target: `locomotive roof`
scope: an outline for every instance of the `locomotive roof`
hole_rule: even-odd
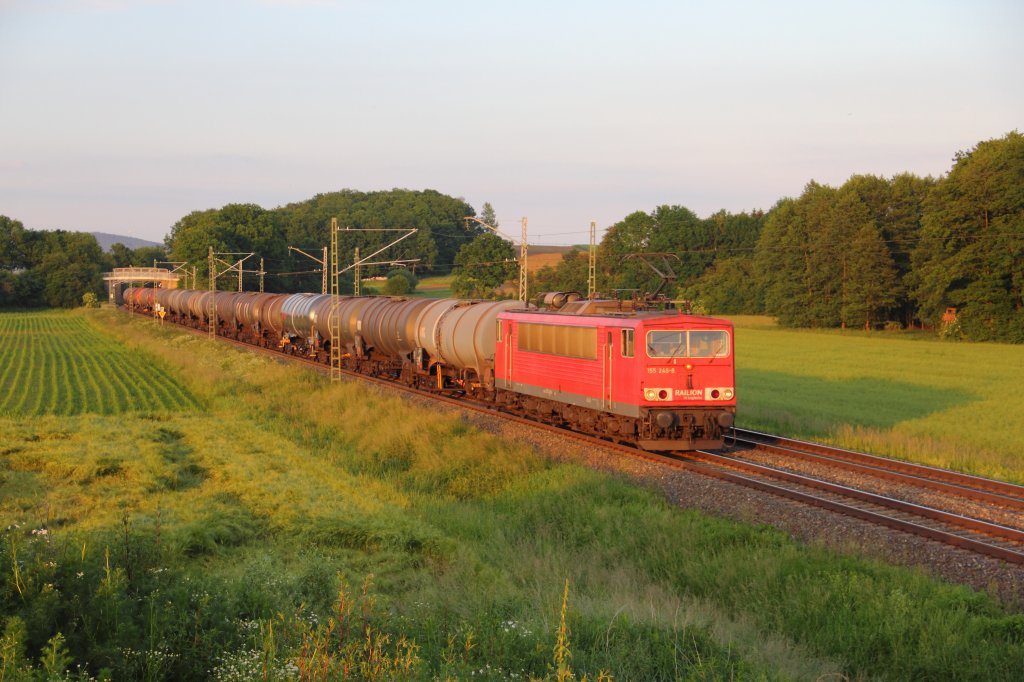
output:
[[[502,312],[499,316],[506,319],[523,316],[550,323],[564,322],[571,325],[593,323],[599,321],[610,326],[634,327],[637,323],[650,321],[667,322],[681,320],[690,324],[699,324],[731,326],[731,322],[726,319],[688,314],[680,310],[657,310],[601,312],[569,311],[538,308],[516,309]]]

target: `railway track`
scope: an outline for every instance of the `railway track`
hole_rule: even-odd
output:
[[[456,407],[555,432],[564,437],[659,464],[696,473],[817,507],[1019,565],[1024,565],[1024,530],[905,501],[746,460],[732,452],[700,451],[683,454],[656,453],[572,431],[557,425],[537,421],[496,409],[491,405],[421,390],[393,381],[342,369],[344,375],[415,395],[441,401]],[[940,469],[918,465],[740,429],[735,429],[736,442],[757,448],[775,448],[790,451],[796,457],[859,473],[879,477],[941,491],[945,494],[997,504],[1014,509],[1024,509],[1024,487]],[[329,368],[322,362],[220,336],[221,341],[249,350],[307,365],[327,375]],[[205,337],[207,332],[183,325],[177,326]]]
[[[774,454],[786,458],[810,462],[911,486],[930,490],[1024,513],[1024,486],[994,480],[963,473],[834,447],[822,444],[787,438],[745,429],[733,429],[730,436],[736,446],[758,452]]]
[[[734,456],[708,451],[699,451],[691,456],[697,461],[710,466],[702,473],[877,524],[1024,566],[1024,531],[928,506],[911,503],[895,498],[747,461]]]

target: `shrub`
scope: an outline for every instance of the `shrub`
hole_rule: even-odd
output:
[[[409,291],[414,291],[420,281],[411,270],[404,268],[396,268],[391,270],[386,274],[386,278],[390,280],[393,277],[398,276],[407,280],[409,285]]]
[[[393,275],[388,278],[383,288],[384,293],[388,295],[399,296],[409,293],[410,289],[409,280],[400,275]]]

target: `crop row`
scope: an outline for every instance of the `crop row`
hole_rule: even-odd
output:
[[[112,339],[100,334],[83,319],[71,314],[57,312],[0,314],[0,415],[82,414],[87,413],[111,414],[132,411],[188,410],[197,406],[197,401],[152,359],[127,350]]]

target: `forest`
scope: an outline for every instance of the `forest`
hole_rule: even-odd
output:
[[[606,295],[629,295],[631,290],[651,291],[659,279],[640,261],[626,256],[641,252],[669,252],[677,279],[668,294],[711,314],[768,314],[790,327],[904,328],[921,325],[958,338],[1024,343],[1024,136],[1015,131],[955,154],[950,172],[940,177],[854,175],[838,188],[810,181],[799,196],[780,199],[770,210],[733,213],[723,210],[702,219],[685,206],[667,205],[632,213],[608,228],[598,248],[597,290]],[[430,190],[357,191],[345,189],[273,209],[242,203],[187,214],[171,227],[164,250],[151,247],[133,251],[121,245],[104,254],[90,234],[25,229],[19,221],[0,215],[0,307],[68,307],[80,304],[86,291],[103,296],[101,272],[124,265],[151,265],[153,260],[188,261],[196,266],[199,280],[205,282],[208,247],[220,252],[249,253],[264,259],[267,291],[319,291],[322,282],[318,264],[287,247],[297,247],[318,258],[329,241],[331,219],[350,229],[339,232],[341,263],[350,263],[356,246],[364,257],[414,227],[418,231],[382,255],[387,260],[413,260],[418,274],[455,274],[456,289],[473,296],[499,296],[496,283],[514,276],[512,248],[466,217],[478,215],[468,202]],[[574,249],[558,265],[531,274],[530,291],[587,290],[587,253]],[[483,221],[496,224],[490,205],[484,205]],[[948,308],[956,308],[955,324],[943,319]],[[258,262],[253,260],[248,277],[253,288]]]
[[[697,309],[713,314],[769,314],[787,327],[906,327],[923,325],[953,336],[982,341],[1024,342],[1024,136],[1015,130],[1002,138],[983,142],[955,155],[950,172],[939,179],[902,174],[889,178],[855,174],[838,189],[810,181],[798,197],[781,199],[768,211],[733,214],[723,211],[702,219],[683,206],[661,206],[649,213],[635,212],[610,227],[598,248],[598,288],[603,294],[614,290],[651,289],[656,278],[641,262],[625,257],[636,252],[667,252],[678,256],[676,297],[691,301]],[[579,250],[566,255],[560,265],[538,272],[530,288],[587,291],[587,255]],[[955,324],[942,324],[947,308],[956,308]]]

